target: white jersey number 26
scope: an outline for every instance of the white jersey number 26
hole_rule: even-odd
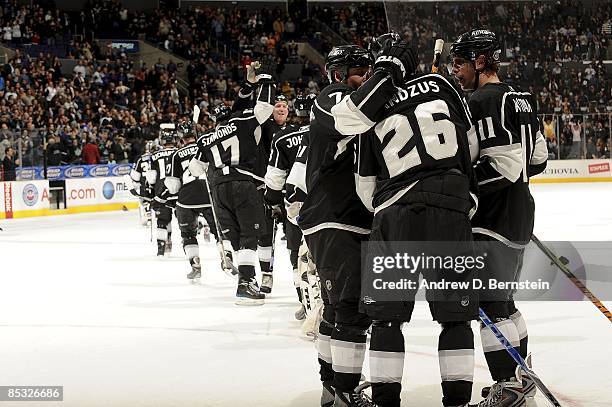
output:
[[[436,160],[452,157],[457,153],[458,145],[455,125],[448,119],[434,119],[433,115],[439,113],[450,117],[448,106],[443,100],[434,100],[419,105],[415,108],[414,112],[427,154]],[[418,150],[413,146],[409,151],[405,152],[406,147],[414,135],[414,131],[411,126],[407,117],[403,115],[395,114],[380,122],[375,128],[375,132],[382,144],[384,138],[391,132],[395,133],[392,138],[382,151],[389,173],[389,177],[394,177],[422,163]]]

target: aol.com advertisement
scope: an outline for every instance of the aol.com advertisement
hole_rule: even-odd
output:
[[[66,201],[68,207],[111,204],[132,202],[136,200],[129,192],[130,187],[124,177],[105,177],[99,178],[66,179]]]

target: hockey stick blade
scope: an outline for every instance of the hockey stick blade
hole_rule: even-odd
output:
[[[612,312],[585,286],[583,282],[574,275],[566,266],[569,262],[566,263],[561,259],[545,245],[533,234],[530,238],[550,260],[559,268],[578,289],[582,292],[584,296],[588,298],[607,319],[612,323]]]
[[[519,353],[497,327],[489,318],[484,311],[480,307],[479,312],[479,316],[481,320],[493,333],[498,340],[525,374],[531,378],[536,386],[553,406],[557,407],[561,407],[560,403],[548,388],[544,384],[538,376],[531,369]]]
[[[435,41],[434,54],[431,70],[432,73],[436,73],[438,72],[441,56],[444,44],[444,40],[442,39],[438,39]]]
[[[194,125],[198,123],[200,114],[200,109],[198,105],[194,105],[193,111],[193,115],[192,120],[194,124]]]

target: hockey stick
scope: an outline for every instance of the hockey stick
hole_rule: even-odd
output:
[[[544,384],[528,365],[516,349],[512,345],[499,329],[495,325],[481,308],[479,308],[479,315],[480,319],[493,333],[500,343],[504,346],[506,350],[526,375],[532,379],[537,387],[551,404],[556,407],[561,407],[561,405],[552,393]]]
[[[444,44],[444,40],[442,39],[438,39],[435,41],[434,54],[431,70],[432,73],[437,73],[438,71]]]
[[[606,306],[583,284],[581,280],[574,275],[554,252],[545,245],[532,233],[531,239],[540,249],[569,279],[598,309],[611,323],[612,321],[612,312],[606,308]]]
[[[273,217],[272,234],[272,243],[271,247],[270,268],[270,272],[273,272],[274,266],[274,262],[275,244],[278,221],[277,217]]]
[[[221,257],[223,268],[225,270],[231,269],[233,274],[239,275],[239,272],[235,265],[228,263],[224,243],[224,235],[222,227],[218,220],[216,212],[211,188],[209,183],[207,174],[204,172],[204,177],[211,206],[213,217],[217,231],[218,237],[222,252]],[[200,113],[200,108],[196,105],[194,105],[194,110],[192,119],[194,126],[194,131],[198,134],[196,128]]]
[[[218,220],[216,213],[214,202],[210,186],[206,173],[204,177],[206,183],[209,199],[211,203],[211,206],[213,217],[218,233],[219,242],[221,247],[222,253],[221,257],[224,270],[230,269],[236,276],[240,273],[239,272],[235,265],[231,263],[228,263],[226,255],[225,247],[223,242],[224,240],[224,233],[221,225]]]

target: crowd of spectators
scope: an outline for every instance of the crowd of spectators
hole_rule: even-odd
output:
[[[16,0],[6,0],[0,6],[0,25],[3,43],[18,51],[2,67],[0,74],[0,163],[8,156],[19,166],[42,165],[42,145],[47,141],[48,165],[85,163],[132,162],[141,154],[146,140],[155,138],[159,123],[190,115],[194,102],[207,114],[208,107],[220,102],[229,103],[235,98],[247,64],[265,55],[277,58],[277,77],[281,79],[285,64],[303,64],[299,78],[278,81],[278,89],[290,99],[303,92],[317,92],[324,84],[319,66],[298,56],[296,41],[308,41],[321,51],[329,50],[331,43],[320,34],[322,24],[334,32],[335,39],[364,46],[373,37],[394,28],[420,52],[421,70],[426,70],[435,37],[450,39],[471,27],[487,27],[497,32],[503,44],[503,79],[531,91],[537,100],[539,112],[551,115],[547,136],[551,158],[592,158],[609,156],[609,111],[612,100],[612,84],[602,60],[609,49],[611,4],[603,2],[587,6],[567,0],[555,2],[485,3],[410,3],[388,2],[314,4],[309,11],[310,19],[288,15],[287,11],[278,7],[258,8],[203,6],[180,10],[161,9],[150,12],[130,12],[117,0],[89,0],[81,12],[65,12],[36,5],[28,6],[18,5]],[[176,56],[150,66],[133,60],[125,53],[103,46],[91,39],[94,34],[144,39]],[[188,92],[179,91],[176,79],[184,68]],[[58,56],[74,60],[75,68],[66,73]],[[33,55],[27,44],[33,44],[45,52]],[[592,60],[589,65],[575,64],[584,60]]]

